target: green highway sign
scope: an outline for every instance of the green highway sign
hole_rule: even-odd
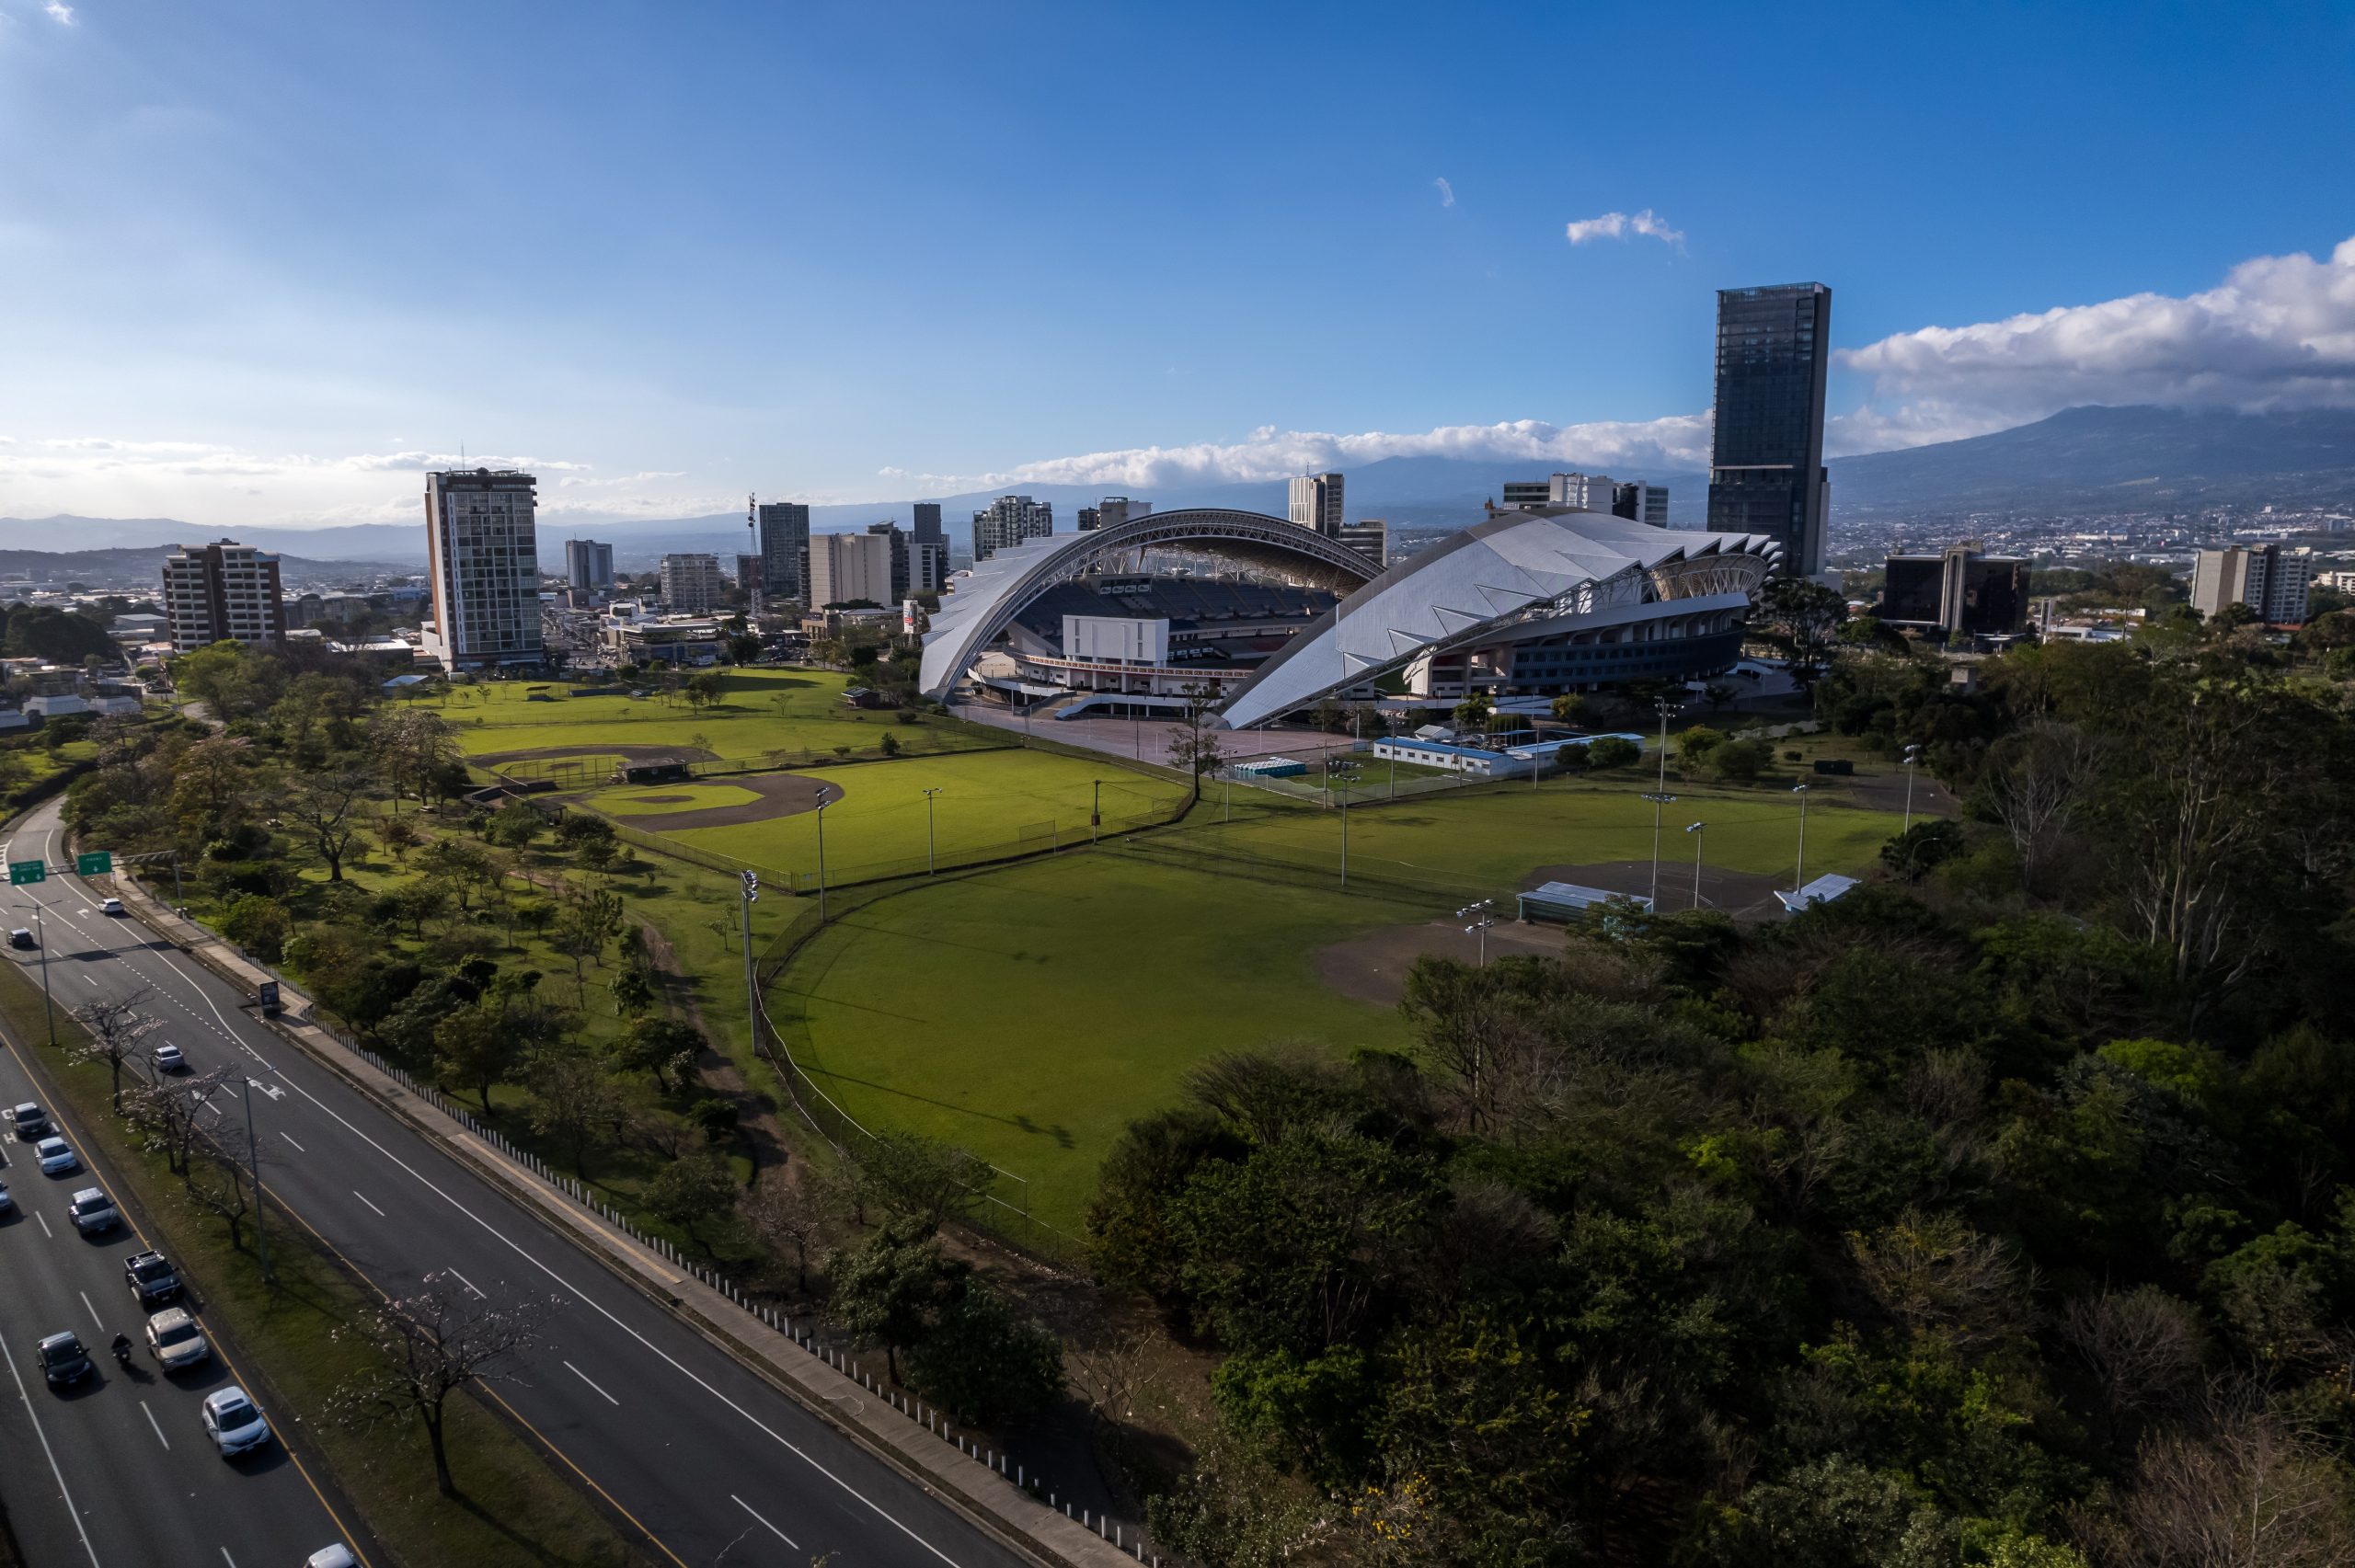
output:
[[[76,870],[78,875],[85,876],[110,875],[113,870],[111,852],[99,851],[78,853],[76,859]]]
[[[46,866],[43,861],[9,862],[9,881],[12,886],[43,883],[46,876]]]

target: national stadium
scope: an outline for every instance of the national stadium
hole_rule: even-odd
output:
[[[1723,672],[1737,661],[1750,600],[1778,559],[1769,535],[1673,531],[1604,512],[1555,509],[1499,513],[1386,570],[1337,540],[1281,518],[1224,508],[1148,513],[1100,530],[1036,538],[996,553],[954,580],[925,641],[920,685],[927,696],[1129,716],[1168,715],[1205,693],[1230,728],[1258,727],[1329,702],[1397,698],[1448,704],[1467,695],[1545,697],[1636,681],[1688,681]]]

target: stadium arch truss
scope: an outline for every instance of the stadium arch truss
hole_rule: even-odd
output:
[[[946,595],[925,637],[919,683],[925,696],[946,699],[976,659],[1009,630],[1022,612],[1054,585],[1093,570],[1137,560],[1157,550],[1207,554],[1281,574],[1294,580],[1345,591],[1360,589],[1376,575],[1373,563],[1337,541],[1283,519],[1247,511],[1221,509],[1192,509],[1150,513],[1102,530],[1032,538],[981,562]]]
[[[1522,644],[1607,626],[1681,637],[1689,627],[1729,624],[1747,609],[1751,597],[1780,555],[1770,535],[1668,531],[1603,513],[1502,513],[1383,573],[1300,633],[1228,695],[1220,715],[1229,727],[1247,728],[1363,684],[1412,661],[1462,650]]]

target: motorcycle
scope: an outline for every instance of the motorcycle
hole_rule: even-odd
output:
[[[111,1346],[113,1354],[119,1364],[126,1369],[130,1368],[133,1349],[132,1344],[127,1335],[118,1334],[114,1339]]]

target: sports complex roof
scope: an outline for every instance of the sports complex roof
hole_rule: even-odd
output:
[[[1152,548],[1195,549],[1353,592],[1303,630],[1228,696],[1221,716],[1232,728],[1254,726],[1354,686],[1424,654],[1539,634],[1595,610],[1749,594],[1779,552],[1770,535],[1668,531],[1603,513],[1505,513],[1488,520],[1378,575],[1353,549],[1288,521],[1245,511],[1207,509],[1153,513],[1108,529],[1033,539],[980,563],[944,600],[925,644],[921,680],[925,694],[943,698],[1024,609],[1053,586],[1106,563]]]

